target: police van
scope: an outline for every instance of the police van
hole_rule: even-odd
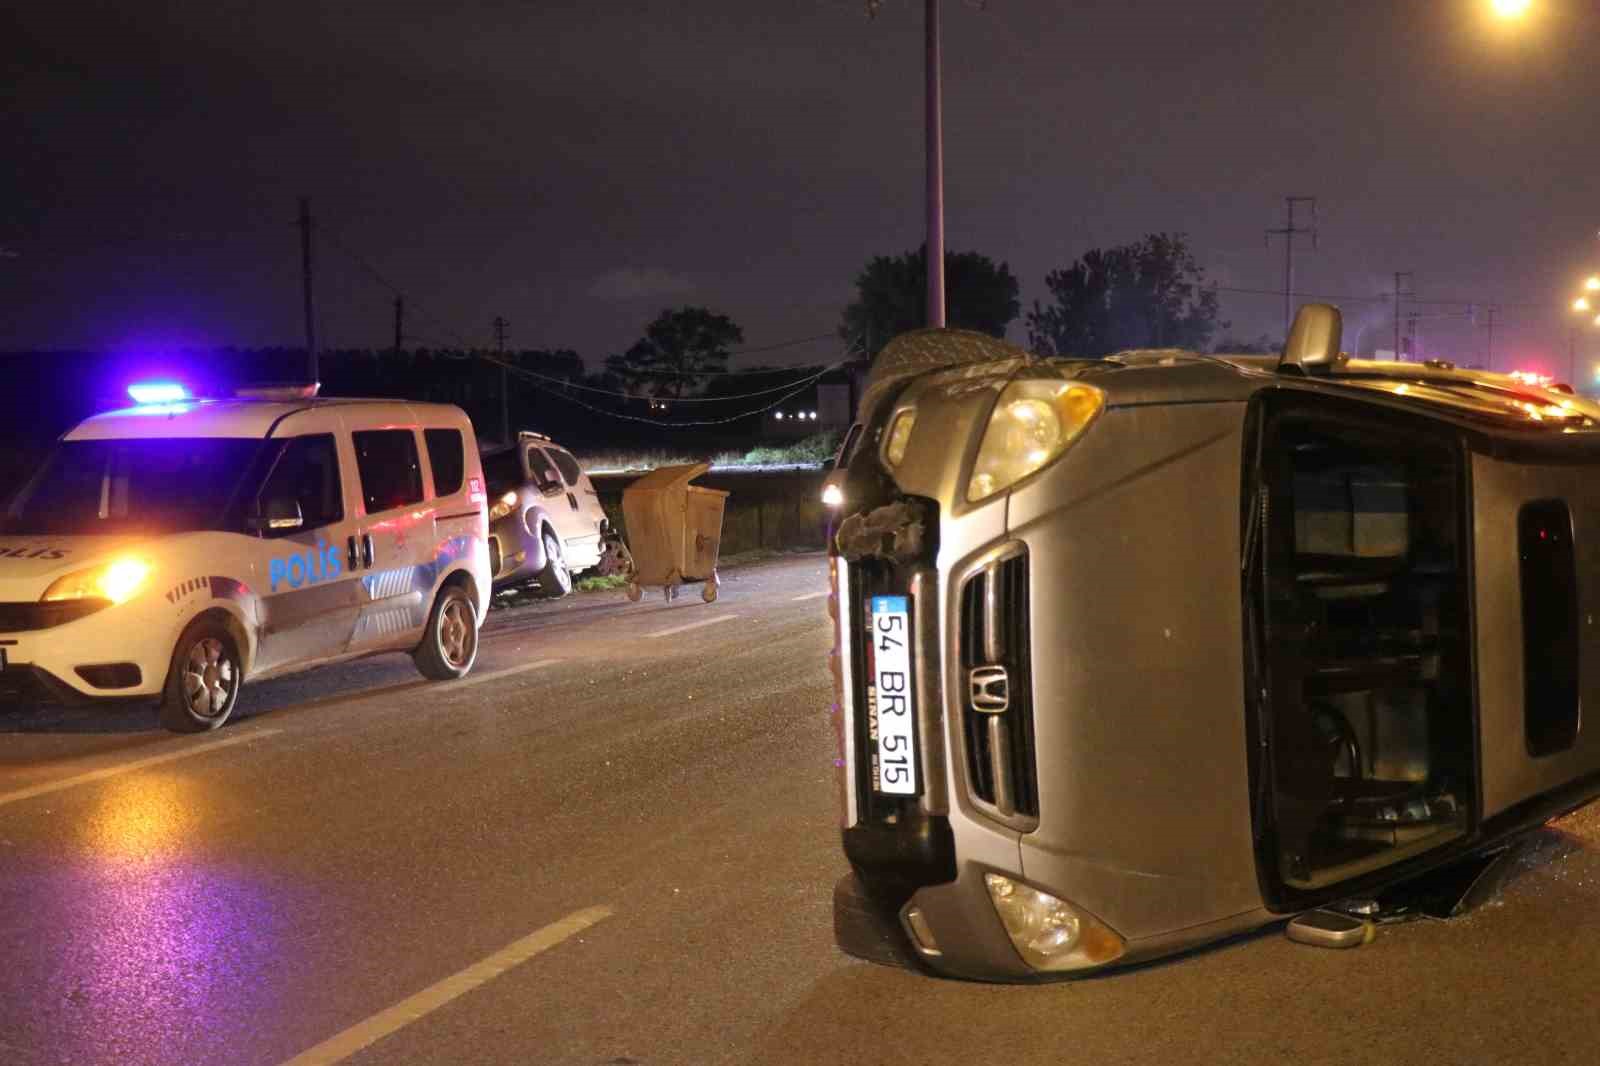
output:
[[[91,417],[66,434],[0,516],[0,703],[159,699],[161,724],[179,733],[215,729],[233,713],[243,683],[354,657],[393,651],[409,652],[424,677],[442,681],[464,677],[473,666],[490,593],[485,487],[472,425],[457,407],[392,401],[315,398],[315,388],[245,390],[234,399],[192,399],[178,386],[130,388],[138,406]]]

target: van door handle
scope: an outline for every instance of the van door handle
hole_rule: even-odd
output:
[[[579,509],[578,501],[576,499],[575,495],[569,491],[566,495],[567,495],[571,509],[575,511]]]
[[[349,569],[353,571],[360,567],[360,557],[358,553],[357,539],[354,535],[350,535],[347,540]]]
[[[364,534],[362,540],[363,563],[366,568],[371,568],[374,563],[374,544],[371,534]]]

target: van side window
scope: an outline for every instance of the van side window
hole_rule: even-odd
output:
[[[461,490],[464,473],[464,447],[461,431],[454,429],[426,429],[423,434],[432,469],[435,495],[439,497],[452,496]]]
[[[559,474],[550,459],[541,448],[529,446],[528,451],[528,465],[534,480],[542,492],[560,491],[563,487]]]
[[[423,498],[422,480],[415,436],[411,429],[397,430],[357,431],[352,434],[356,452],[358,469],[367,513],[374,514],[420,502]]]
[[[284,445],[263,484],[257,498],[264,508],[272,500],[291,500],[298,504],[304,524],[298,530],[285,530],[268,536],[300,532],[328,526],[341,521],[344,516],[342,488],[336,442],[332,435],[308,435],[289,439]]]
[[[563,449],[552,447],[545,449],[559,470],[562,477],[569,486],[577,486],[581,477],[581,468],[576,459]]]

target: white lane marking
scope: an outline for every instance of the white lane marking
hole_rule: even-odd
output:
[[[824,590],[805,594],[793,597],[790,602],[802,602],[822,598],[830,595],[830,590]]]
[[[281,729],[260,729],[227,738],[189,745],[178,750],[88,772],[60,780],[44,783],[8,793],[0,794],[0,807],[136,771],[281,733]]]
[[[519,940],[465,969],[378,1013],[285,1062],[282,1066],[332,1066],[521,964],[605,919],[613,913],[610,907],[602,905],[578,911]]]
[[[660,638],[736,619],[742,616],[736,614],[727,614],[651,633],[644,635],[649,639]]]
[[[518,666],[480,674],[473,674],[464,679],[446,684],[441,690],[443,694],[543,668],[560,663],[563,660],[554,658],[536,661]]]

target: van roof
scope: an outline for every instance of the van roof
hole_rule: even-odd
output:
[[[409,420],[421,417],[440,417],[455,423],[466,420],[463,411],[450,405],[379,399],[325,398],[312,400],[268,401],[242,399],[198,400],[127,408],[99,414],[86,419],[66,434],[65,439],[180,438],[265,438],[279,421],[290,414],[340,407],[391,407],[398,418]]]

